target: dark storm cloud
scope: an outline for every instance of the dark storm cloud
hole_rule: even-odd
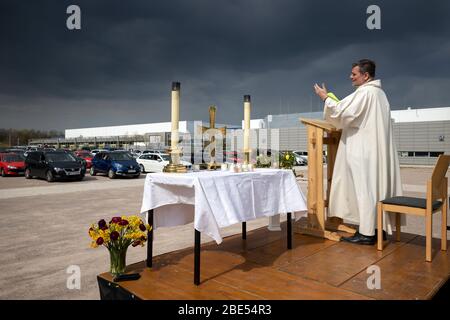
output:
[[[340,97],[352,92],[348,77],[350,63],[362,57],[372,58],[378,62],[378,75],[382,79],[393,108],[446,106],[446,92],[450,86],[450,46],[449,5],[447,1],[279,1],[255,0],[225,1],[198,0],[148,1],[3,1],[0,5],[0,116],[0,127],[64,128],[164,121],[170,121],[169,102],[171,80],[182,82],[182,100],[181,119],[207,119],[207,105],[218,104],[218,122],[239,123],[242,116],[242,95],[251,93],[254,104],[252,118],[263,117],[268,114],[321,110],[321,103],[312,93],[312,83],[324,82]],[[82,13],[82,30],[70,32],[66,27],[66,7],[71,4],[80,5]],[[371,31],[366,28],[366,9],[371,3],[381,6],[381,30]]]

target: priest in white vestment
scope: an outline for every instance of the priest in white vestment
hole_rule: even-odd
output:
[[[381,80],[375,80],[375,62],[365,59],[353,64],[350,78],[356,89],[353,93],[339,101],[323,87],[315,85],[316,94],[324,100],[324,118],[343,132],[339,143],[331,185],[328,215],[339,217],[359,225],[359,230],[354,236],[341,239],[352,243],[372,245],[376,243],[376,210],[377,202],[386,198],[402,195],[400,172],[397,152],[394,144],[389,102],[381,86]],[[390,215],[386,214],[384,228],[390,235],[392,231]]]

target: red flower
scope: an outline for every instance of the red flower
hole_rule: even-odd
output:
[[[99,237],[96,241],[97,245],[102,245],[104,243],[104,239],[101,237]]]
[[[144,224],[140,224],[139,227],[139,228],[141,231],[145,231],[146,229],[145,225]]]
[[[101,219],[98,223],[98,225],[100,229],[105,230],[104,228],[106,227],[106,221],[103,219]]]
[[[126,220],[121,220],[118,224],[121,226],[125,226],[129,224],[130,223]]]
[[[141,242],[142,241],[137,240],[133,242],[132,245],[134,247],[138,246]]]
[[[122,220],[121,217],[113,217],[110,223],[118,223]]]
[[[113,231],[112,233],[111,231],[110,238],[110,239],[114,241],[118,239],[119,237],[119,233],[117,231]]]

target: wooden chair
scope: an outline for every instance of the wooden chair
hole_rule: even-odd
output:
[[[450,155],[440,155],[434,168],[431,178],[427,183],[427,194],[426,199],[400,196],[389,198],[378,202],[377,207],[377,224],[378,230],[382,230],[383,222],[383,212],[387,211],[396,213],[396,240],[400,242],[400,213],[417,215],[425,217],[426,223],[426,261],[431,263],[432,243],[432,214],[438,211],[442,212],[441,231],[441,250],[447,251],[447,211],[449,198],[448,197],[448,180],[445,176],[450,163]],[[383,250],[383,245],[382,232],[378,232],[377,250]]]

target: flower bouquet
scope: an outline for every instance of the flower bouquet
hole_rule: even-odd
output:
[[[261,154],[263,155],[259,155],[256,159],[257,160],[256,164],[256,168],[270,168],[271,166],[271,157]]]
[[[279,156],[279,162],[280,168],[287,169],[292,169],[295,163],[295,155],[291,152],[290,151],[288,152],[280,153]]]
[[[111,262],[110,271],[113,276],[116,276],[124,273],[126,266],[126,251],[131,244],[134,248],[139,245],[144,246],[147,239],[147,232],[152,228],[147,224],[146,224],[137,216],[132,215],[132,216],[113,217],[109,223],[109,224],[103,219],[96,224],[92,224],[89,230],[89,235],[92,240],[91,245],[92,249],[102,245],[107,248],[110,254],[110,260]]]

